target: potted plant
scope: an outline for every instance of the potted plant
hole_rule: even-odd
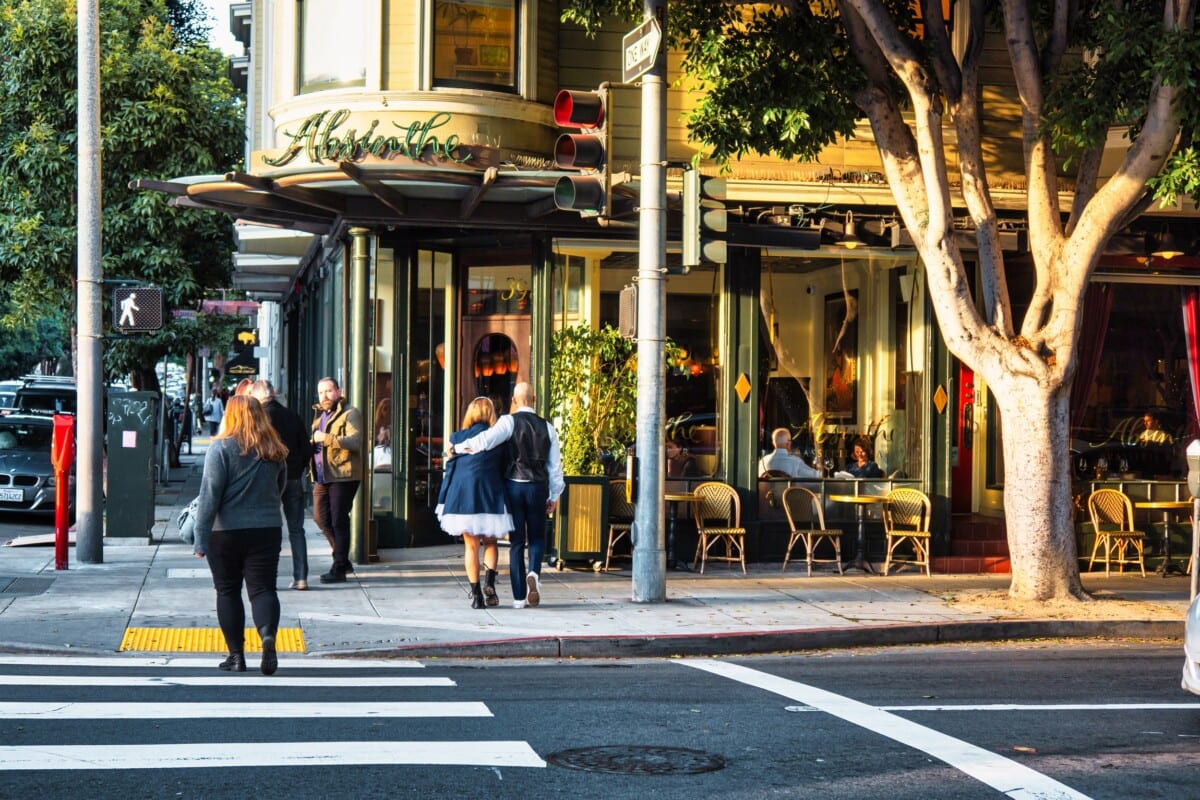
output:
[[[637,388],[636,342],[625,338],[609,324],[597,329],[584,324],[558,330],[554,335],[550,369],[551,378],[549,412],[558,433],[567,488],[562,497],[556,523],[557,562],[560,569],[565,560],[590,560],[597,569],[607,549],[607,488],[610,474],[618,469],[636,436]],[[678,348],[669,341],[665,345],[668,364],[678,359]]]
[[[437,14],[445,23],[445,28],[453,32],[456,63],[463,65],[473,65],[476,61],[474,49],[468,46],[462,34],[469,33],[472,26],[485,18],[485,14],[477,8],[475,4],[466,2],[462,0],[440,0],[437,5]]]

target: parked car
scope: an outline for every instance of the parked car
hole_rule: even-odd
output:
[[[14,412],[30,412],[75,414],[77,406],[76,383],[73,377],[30,375],[22,378],[20,386],[16,389],[13,407]]]
[[[10,408],[15,404],[16,390],[23,385],[21,381],[10,380],[8,381],[0,381],[0,409]]]
[[[48,415],[11,413],[0,418],[0,511],[55,512],[56,481],[51,459],[51,445],[53,437],[53,419]],[[74,507],[74,476],[70,476],[69,494],[72,512]]]
[[[1192,601],[1186,616],[1184,645],[1185,655],[1185,661],[1182,672],[1182,689],[1200,696],[1200,595]]]

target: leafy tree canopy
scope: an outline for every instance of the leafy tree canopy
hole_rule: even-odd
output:
[[[103,276],[144,280],[161,286],[172,307],[194,306],[206,288],[228,285],[232,244],[229,221],[221,216],[171,208],[162,193],[130,191],[129,182],[136,178],[171,179],[182,175],[222,173],[236,167],[242,157],[244,105],[227,77],[225,57],[197,39],[196,29],[186,27],[198,14],[195,0],[174,1],[170,17],[185,25],[183,39],[169,26],[165,0],[107,0],[100,4],[100,71],[102,130]],[[0,63],[5,63],[0,94],[0,280],[7,284],[14,317],[32,318],[53,310],[74,317],[76,262],[77,69],[75,4],[66,0],[23,0],[0,6]]]

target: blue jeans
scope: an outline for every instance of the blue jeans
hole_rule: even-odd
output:
[[[506,486],[506,501],[516,529],[510,534],[510,580],[514,600],[524,600],[526,596],[526,578],[525,551],[528,544],[529,556],[529,571],[539,575],[546,545],[546,532],[548,489],[547,484],[507,481]]]
[[[307,580],[308,573],[307,550],[304,527],[304,516],[305,498],[300,479],[287,481],[281,498],[284,516],[287,525],[292,557],[293,580]]]

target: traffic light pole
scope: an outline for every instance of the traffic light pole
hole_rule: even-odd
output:
[[[639,221],[637,392],[637,450],[638,494],[632,537],[634,543],[632,577],[634,602],[657,603],[666,601],[665,573],[666,567],[664,495],[665,486],[663,437],[665,374],[664,354],[665,336],[666,226],[666,58],[661,48],[653,66],[642,78],[641,186]],[[644,0],[644,19],[657,18],[663,31],[666,27],[667,0]]]

